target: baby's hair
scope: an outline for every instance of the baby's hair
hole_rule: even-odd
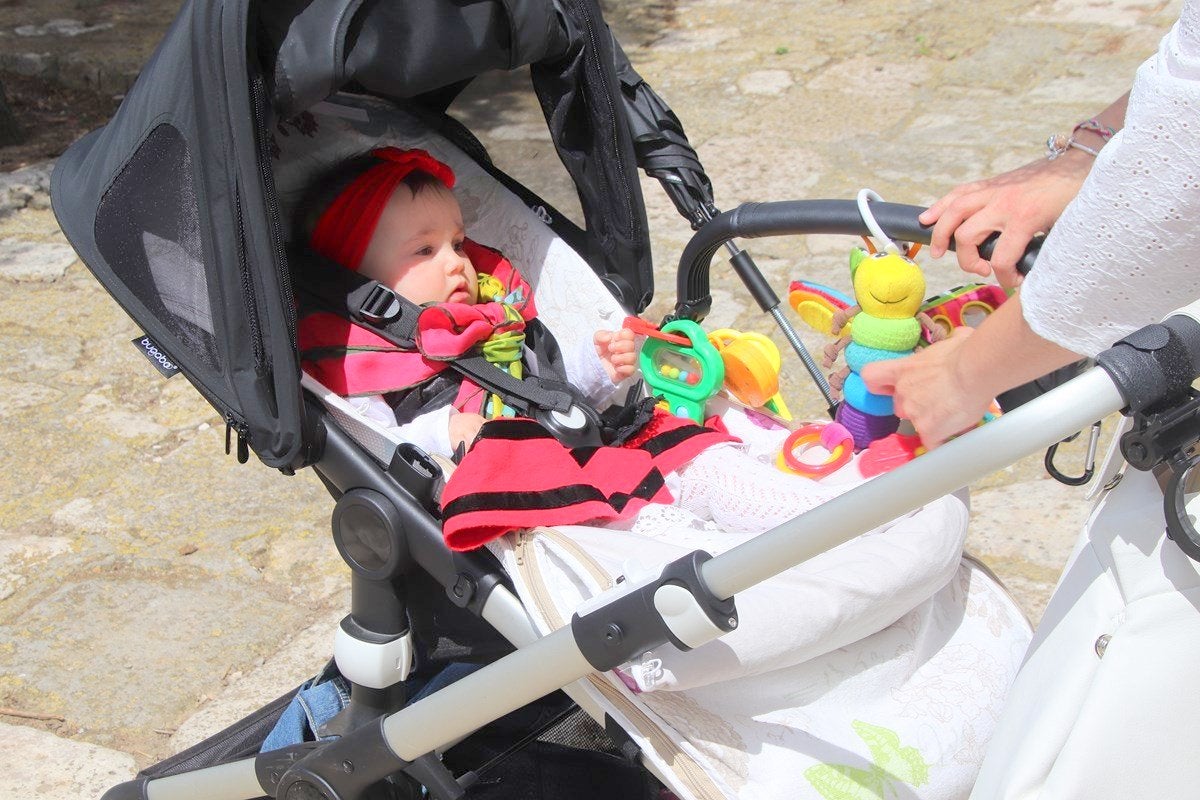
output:
[[[373,167],[385,162],[367,152],[339,162],[325,170],[316,177],[302,195],[294,216],[294,228],[300,241],[307,245],[321,215],[329,206],[353,181]],[[446,187],[437,177],[423,170],[415,169],[401,180],[402,184],[408,187],[414,197],[430,188]]]

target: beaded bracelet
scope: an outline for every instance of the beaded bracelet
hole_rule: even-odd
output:
[[[1081,144],[1075,140],[1074,135],[1069,136],[1060,133],[1049,136],[1046,142],[1046,160],[1054,160],[1066,153],[1068,149],[1075,148],[1087,153],[1094,157],[1098,156],[1098,150]]]
[[[1106,143],[1116,134],[1117,129],[1101,124],[1096,118],[1092,118],[1081,122],[1074,127],[1072,132],[1071,139],[1081,131],[1091,132],[1097,135]]]

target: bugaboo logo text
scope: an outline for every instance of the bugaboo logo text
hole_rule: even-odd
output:
[[[168,357],[166,353],[162,352],[148,336],[143,335],[132,340],[132,342],[163,375],[168,378],[180,372],[179,366]]]
[[[547,225],[552,225],[553,220],[550,214],[544,206],[539,205],[537,206],[532,206],[531,209],[538,217],[541,221]]]
[[[148,357],[157,362],[168,370],[175,370],[179,368],[172,362],[147,338],[143,337],[139,342],[145,351]]]

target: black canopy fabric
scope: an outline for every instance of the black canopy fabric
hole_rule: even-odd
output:
[[[532,78],[560,157],[577,187],[586,224],[581,253],[627,306],[640,311],[652,298],[653,282],[646,217],[636,173],[639,157],[700,167],[672,113],[634,73],[601,19],[595,0],[425,0],[405,3],[361,0],[188,0],[110,124],[78,141],[58,160],[50,192],[60,225],[87,266],[165,355],[181,369],[266,464],[291,470],[313,456],[303,434],[303,407],[295,340],[294,305],[268,151],[269,125],[344,89],[441,111],[466,82],[485,70],[531,65]]]

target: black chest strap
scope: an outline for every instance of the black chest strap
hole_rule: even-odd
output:
[[[538,374],[519,379],[496,367],[481,355],[466,355],[445,363],[483,389],[497,395],[519,414],[538,421],[565,444],[579,446],[600,444],[599,414],[576,389],[566,382],[558,347],[548,329],[536,318],[526,323],[526,345],[537,354]],[[306,309],[329,311],[370,330],[398,347],[414,350],[417,318],[422,308],[379,283],[306,251],[290,261],[293,265],[305,265],[303,273],[297,276],[297,293]]]

